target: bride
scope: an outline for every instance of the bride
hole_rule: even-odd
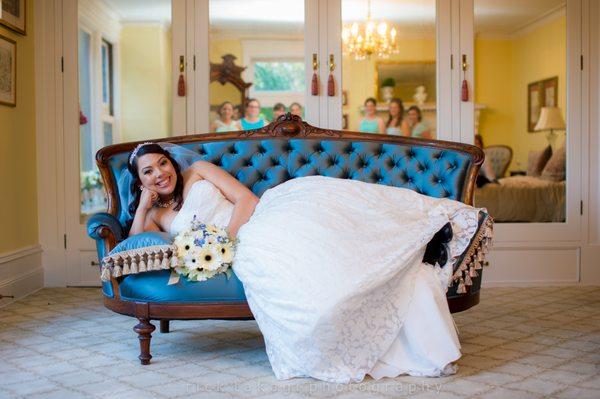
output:
[[[239,239],[232,268],[243,284],[249,306],[263,335],[269,360],[277,378],[310,377],[332,382],[360,382],[368,374],[376,379],[407,374],[415,376],[442,376],[455,373],[457,368],[454,362],[461,357],[459,340],[447,303],[445,293],[452,274],[452,260],[465,249],[477,228],[478,210],[457,201],[427,197],[411,190],[350,180],[316,176],[295,178],[266,191],[260,200],[245,186],[224,170],[210,163],[176,156],[183,147],[167,144],[144,143],[138,146],[130,155],[128,164],[133,198],[129,208],[134,217],[129,235],[148,231],[164,231],[175,234],[187,228],[194,216],[205,222],[225,227],[229,235]],[[435,266],[422,262],[427,244],[447,222],[452,226],[453,236],[449,244],[448,262]]]

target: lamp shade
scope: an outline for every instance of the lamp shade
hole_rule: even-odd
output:
[[[560,108],[556,107],[542,107],[539,119],[534,129],[535,131],[550,130],[562,130],[566,128],[565,123],[561,113]]]

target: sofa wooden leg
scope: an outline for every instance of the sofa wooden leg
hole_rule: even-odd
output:
[[[160,320],[160,332],[163,333],[169,333],[170,331],[170,320]]]
[[[139,318],[139,323],[133,328],[136,333],[138,333],[138,337],[140,342],[140,353],[139,358],[143,366],[149,364],[152,357],[150,353],[150,349],[151,333],[155,330],[155,326],[147,319],[143,319]]]

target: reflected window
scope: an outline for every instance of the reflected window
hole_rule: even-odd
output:
[[[109,115],[113,115],[113,66],[112,57],[113,45],[103,38],[101,48],[101,52],[102,58],[101,62],[102,68],[102,100],[104,112]]]
[[[292,61],[260,61],[254,62],[254,91],[282,91],[303,93],[305,89],[305,63],[301,60],[296,62]]]

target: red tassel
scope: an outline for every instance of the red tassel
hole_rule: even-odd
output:
[[[327,86],[327,95],[333,97],[335,94],[335,87],[334,78],[332,73],[330,73],[329,76]]]
[[[185,83],[184,79],[183,74],[180,74],[178,82],[178,91],[177,89],[178,96],[183,97],[186,95],[186,90]]]
[[[316,72],[314,72],[313,75],[311,83],[311,95],[316,96],[319,94],[318,91],[318,77]]]
[[[469,95],[468,84],[466,79],[464,79],[462,83],[461,94],[461,101],[466,102],[469,100]]]
[[[83,113],[80,107],[79,109],[79,121],[80,125],[84,125],[88,123],[88,119],[87,118]]]

